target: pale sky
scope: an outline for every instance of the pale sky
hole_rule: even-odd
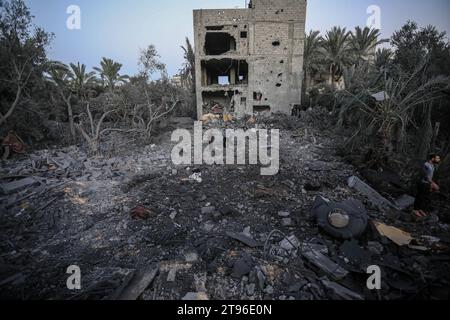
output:
[[[168,69],[170,75],[176,74],[183,62],[183,53],[180,47],[183,43],[186,36],[193,40],[192,10],[196,9],[245,7],[245,0],[168,0],[162,1],[144,0],[26,0],[36,18],[36,24],[55,34],[55,39],[49,52],[51,58],[67,63],[78,62],[84,63],[90,68],[98,65],[103,56],[111,58],[123,64],[122,72],[131,75],[136,73],[139,49],[151,44],[155,45]],[[357,25],[365,26],[368,18],[367,8],[372,5],[377,5],[381,11],[381,30],[384,38],[388,38],[409,19],[414,20],[421,26],[434,25],[440,30],[450,33],[450,0],[309,0],[307,16],[307,31],[312,29],[324,32],[333,26],[338,25],[352,29]],[[69,30],[66,26],[66,21],[69,16],[66,11],[70,5],[78,5],[81,10],[81,30]]]

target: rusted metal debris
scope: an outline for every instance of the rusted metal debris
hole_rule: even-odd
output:
[[[143,206],[138,206],[131,210],[131,215],[133,219],[147,220],[153,212],[149,209]]]

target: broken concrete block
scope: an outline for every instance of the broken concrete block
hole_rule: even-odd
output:
[[[115,292],[114,297],[115,300],[128,301],[133,301],[138,299],[139,297],[152,282],[158,273],[159,271],[159,266],[153,266],[145,270],[137,273],[130,279],[126,282],[124,286],[121,287]]]
[[[254,266],[254,262],[251,256],[245,253],[243,253],[241,257],[235,261],[234,265],[233,266],[233,271],[232,276],[239,279],[246,275],[248,275],[252,270]]]
[[[394,202],[396,206],[399,210],[405,210],[413,206],[415,202],[415,198],[405,194],[399,198]]]
[[[176,278],[177,268],[174,268],[170,270],[167,276],[167,282],[175,282]]]
[[[225,233],[231,238],[235,240],[239,241],[252,248],[256,248],[256,247],[260,246],[260,243],[249,237],[247,235],[230,232]]]
[[[327,257],[321,253],[313,250],[312,250],[302,252],[303,256],[311,263],[318,268],[335,279],[340,280],[344,279],[348,274],[349,272],[338,265]]]
[[[348,183],[349,187],[353,188],[359,192],[363,195],[367,197],[370,202],[381,210],[385,210],[391,208],[396,208],[390,201],[386,199],[382,196],[374,189],[357,177],[353,176],[353,177],[349,178]]]
[[[258,285],[260,289],[260,290],[264,290],[266,281],[266,277],[262,271],[261,271],[258,266],[257,269],[256,276],[258,281]]]
[[[7,195],[15,193],[32,186],[39,184],[38,180],[32,177],[31,177],[15,181],[8,183],[0,184],[0,193],[3,194]]]
[[[302,242],[302,250],[313,250],[319,252],[323,254],[328,254],[329,252],[328,248],[326,245],[311,243],[304,242],[303,244]]]
[[[361,295],[350,290],[344,287],[337,283],[329,281],[325,279],[322,279],[322,283],[326,289],[330,291],[336,298],[344,300],[364,300],[364,299]]]

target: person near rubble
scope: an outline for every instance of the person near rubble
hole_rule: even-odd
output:
[[[428,161],[424,164],[422,168],[421,179],[418,186],[418,191],[415,202],[414,207],[414,212],[417,217],[422,218],[428,216],[431,204],[431,193],[440,191],[439,185],[433,180],[436,167],[441,161],[440,156],[436,154],[431,154]]]
[[[16,135],[13,131],[9,131],[7,136],[3,139],[1,143],[2,155],[2,160],[7,160],[11,153],[22,154],[26,153],[25,152],[25,145],[21,138]]]

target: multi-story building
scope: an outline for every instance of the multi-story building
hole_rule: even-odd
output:
[[[213,109],[223,109],[238,116],[262,112],[280,112],[288,114],[301,103],[303,60],[307,0],[252,0],[247,8],[237,9],[194,10],[195,53],[196,57],[196,89],[198,114],[199,118]]]

